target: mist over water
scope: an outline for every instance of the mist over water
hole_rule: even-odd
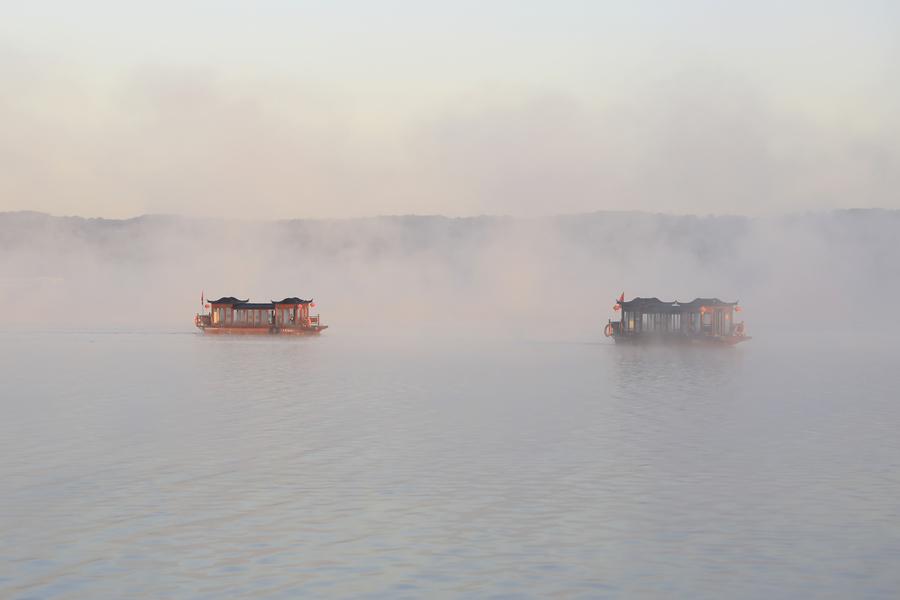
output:
[[[896,321],[860,311],[861,300],[897,296],[900,291],[899,211],[855,210],[768,218],[674,216],[637,213],[601,213],[532,219],[484,217],[454,219],[416,216],[332,221],[254,221],[145,217],[123,221],[54,217],[33,213],[0,213],[0,302],[5,328],[39,328],[189,331],[203,291],[208,299],[229,295],[261,301],[296,295],[316,298],[324,321],[336,331],[366,331],[412,335],[435,333],[537,338],[593,339],[611,313],[611,307],[618,294],[684,300],[707,296],[742,301],[749,330],[880,331],[897,328]]]
[[[12,212],[0,215],[0,409],[0,596],[16,598],[223,597],[471,597],[894,598],[900,586],[900,492],[897,322],[872,307],[899,292],[897,236],[900,213],[873,209],[763,219],[606,213],[540,219],[405,217],[335,221],[241,221],[148,217],[116,222]],[[620,292],[680,300],[706,295],[741,301],[752,341],[733,348],[626,347],[602,338],[602,327]],[[315,298],[329,330],[315,339],[205,337],[191,327],[201,289],[210,297],[233,295],[261,300],[293,295]]]
[[[883,1],[625,2],[420,2],[5,2],[0,14],[0,600],[163,598],[662,598],[693,599],[900,598],[900,323],[891,304],[900,296],[900,3]],[[741,304],[737,319],[750,341],[726,348],[615,344],[603,334],[619,295],[683,302],[710,297]],[[269,301],[294,296],[315,301],[323,336],[207,336],[193,326],[203,296]]]

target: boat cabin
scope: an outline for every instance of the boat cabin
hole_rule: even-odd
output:
[[[626,302],[622,296],[616,303],[614,310],[621,311],[621,319],[617,322],[610,320],[607,325],[606,335],[618,341],[649,339],[716,341],[735,343],[749,339],[744,333],[744,322],[735,323],[735,313],[741,310],[737,302],[725,302],[715,298],[697,298],[689,302],[662,301],[657,298],[636,298]]]

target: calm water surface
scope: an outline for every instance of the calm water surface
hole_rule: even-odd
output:
[[[624,348],[605,343],[382,340],[329,332],[319,339],[221,339],[192,334],[0,334],[0,598],[444,597],[726,598],[897,598],[900,586],[900,349],[887,343],[849,344],[840,338],[756,340],[735,349]]]

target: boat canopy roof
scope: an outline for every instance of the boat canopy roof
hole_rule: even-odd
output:
[[[651,298],[643,298],[637,297],[629,301],[618,302],[621,306],[623,310],[640,312],[645,313],[671,313],[700,312],[701,308],[730,308],[736,306],[739,302],[726,302],[716,298],[696,298],[690,302],[668,301],[662,301],[655,297]]]
[[[241,300],[237,298],[233,297],[223,297],[217,300],[209,300],[209,304],[235,304],[248,303],[249,299],[245,300]]]
[[[275,305],[299,305],[310,304],[313,300],[305,300],[295,297],[289,297],[279,301],[273,301],[262,303],[250,303],[249,299],[243,300],[233,297],[223,297],[217,300],[209,300],[210,305],[222,304],[243,309],[270,309],[275,307]]]
[[[306,300],[296,297],[289,297],[279,301],[272,300],[273,304],[308,304],[312,302],[312,300]]]

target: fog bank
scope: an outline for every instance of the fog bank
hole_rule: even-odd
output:
[[[403,216],[348,220],[240,221],[157,216],[118,220],[55,217],[31,212],[0,213],[0,303],[4,328],[148,330],[190,331],[202,290],[208,298],[230,295],[261,301],[295,295],[314,298],[331,335],[354,332],[523,337],[533,339],[593,339],[599,337],[617,294],[687,300],[701,295],[741,301],[750,333],[780,330],[876,331],[897,328],[897,324],[868,310],[869,299],[889,298],[900,292],[900,211],[852,210],[768,218],[678,216],[612,212],[542,218]]]

